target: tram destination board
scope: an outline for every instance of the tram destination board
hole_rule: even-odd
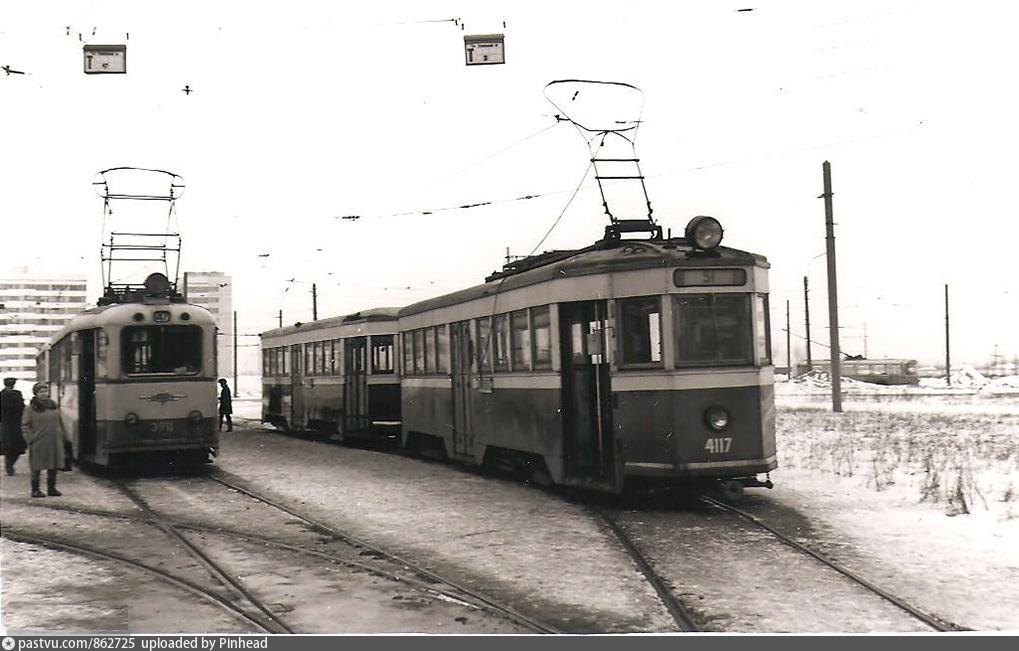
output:
[[[85,74],[126,74],[126,45],[83,45],[83,62]]]

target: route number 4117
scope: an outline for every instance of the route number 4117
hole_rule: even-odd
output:
[[[725,453],[730,451],[732,440],[730,436],[725,438],[708,438],[704,447],[709,453]]]

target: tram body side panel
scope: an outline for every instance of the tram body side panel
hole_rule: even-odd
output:
[[[295,414],[295,420],[304,428],[325,431],[341,431],[343,416],[343,378],[338,376],[328,376],[325,377],[304,378],[301,383],[302,387],[302,400],[300,404],[300,414]]]
[[[372,432],[389,436],[400,433],[402,419],[401,396],[401,387],[399,378],[393,374],[369,375],[367,382],[367,402],[369,421]]]
[[[447,377],[402,377],[400,385],[400,394],[402,442],[406,446],[410,434],[419,433],[443,439],[448,453],[451,457],[454,453],[453,436],[454,431],[453,416],[453,397],[451,380]]]
[[[262,377],[262,421],[284,429],[290,428],[292,392],[290,377]]]

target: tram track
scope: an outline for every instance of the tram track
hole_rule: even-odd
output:
[[[225,587],[235,594],[235,602],[241,600],[246,601],[264,616],[263,626],[268,632],[291,634],[295,631],[254,594],[231,576],[229,572],[180,532],[176,524],[160,515],[135,491],[125,483],[117,481],[113,484],[145,514],[147,519],[153,523],[169,537],[187,550],[189,554]]]
[[[255,628],[262,633],[273,633],[278,632],[260,618],[254,616],[234,601],[205,588],[193,582],[151,565],[137,561],[107,550],[100,550],[93,547],[56,538],[22,531],[16,528],[5,526],[0,536],[15,542],[40,546],[50,549],[112,562],[129,567],[147,574],[211,603],[219,607],[237,619]]]
[[[814,559],[823,565],[837,572],[864,589],[886,601],[938,632],[953,632],[966,631],[970,629],[923,611],[817,551],[793,539],[750,513],[707,495],[701,495],[700,499],[704,503],[734,515],[769,533],[784,544]]]
[[[655,590],[660,600],[673,619],[680,631],[685,632],[696,632],[700,630],[688,608],[677,598],[666,582],[654,569],[650,561],[639,549],[632,539],[615,518],[602,509],[592,506],[590,508],[596,515],[612,532],[645,578]]]
[[[514,608],[482,593],[453,579],[445,577],[402,557],[356,537],[338,530],[274,499],[256,492],[240,483],[237,478],[224,471],[218,469],[205,477],[261,503],[279,510],[302,522],[312,529],[332,539],[343,543],[356,550],[366,552],[404,568],[421,578],[453,589],[455,593],[442,592],[447,596],[463,600],[465,596],[475,605],[497,613],[510,620],[535,632],[553,634],[565,632],[559,629],[520,612]]]

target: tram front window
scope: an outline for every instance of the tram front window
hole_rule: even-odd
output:
[[[753,365],[753,339],[750,300],[748,294],[683,294],[674,296],[673,305],[677,337],[677,366]]]
[[[125,375],[161,374],[194,375],[201,371],[201,328],[197,326],[130,326],[124,328],[121,335],[122,351],[122,364]]]

